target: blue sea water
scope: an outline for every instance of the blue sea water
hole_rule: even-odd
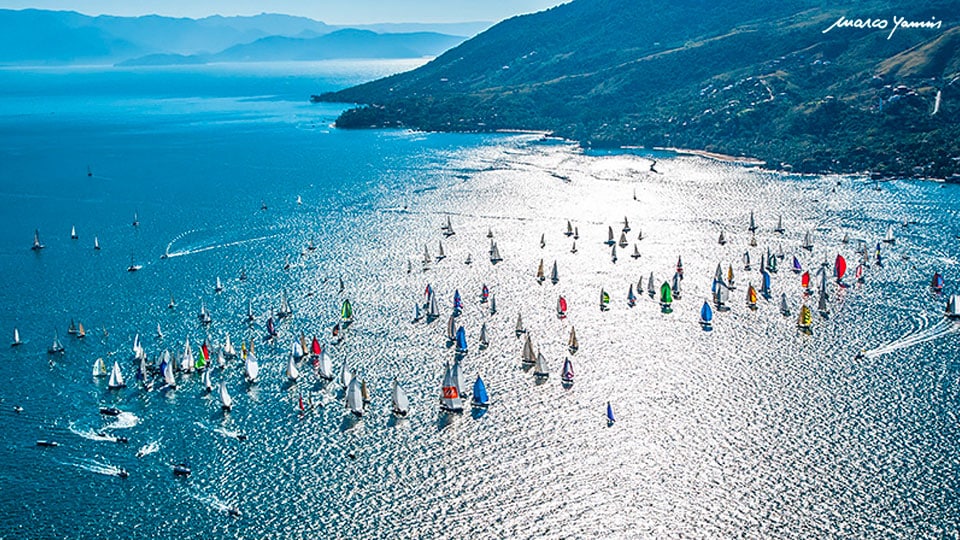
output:
[[[342,131],[330,127],[341,106],[307,103],[307,96],[416,66],[416,62],[193,66],[180,68],[48,68],[0,71],[0,276],[0,332],[11,338],[16,326],[26,344],[0,353],[0,537],[234,537],[238,538],[631,537],[956,537],[959,519],[960,328],[942,318],[944,298],[926,287],[934,270],[945,274],[948,293],[960,293],[959,200],[957,187],[906,180],[875,185],[859,177],[796,177],[674,154],[657,154],[659,175],[649,172],[651,153],[584,153],[571,144],[535,135],[426,134],[400,130]],[[134,381],[131,345],[138,334],[152,362],[165,349],[178,354],[185,340],[221,344],[227,332],[235,343],[255,341],[263,373],[259,385],[246,385],[239,360],[213,372],[214,383],[225,380],[236,403],[229,415],[201,387],[199,374],[183,375],[178,389],[145,391]],[[344,297],[353,301],[357,318],[341,343],[327,346],[336,370],[347,361],[373,389],[367,414],[358,421],[345,410],[339,383],[323,384],[305,360],[301,381],[290,385],[283,374],[291,345],[301,333],[326,341]],[[854,268],[856,240],[875,244],[892,225],[897,244],[881,246],[886,264],[867,268],[865,284],[829,288],[830,316],[815,315],[813,335],[798,334],[794,318],[804,297],[788,263],[795,253],[811,271],[842,253]],[[471,349],[462,362],[468,388],[482,374],[492,399],[487,413],[440,414],[438,401],[444,364],[454,357],[443,335],[454,289],[464,296],[463,323]],[[717,263],[733,266],[738,279],[730,311],[716,313],[712,332],[696,323]],[[626,306],[627,286],[671,279],[678,255],[684,259],[683,295],[666,315],[644,291],[636,308]],[[756,262],[767,248],[786,255],[773,279],[773,297],[751,312],[744,303],[747,282],[760,285]],[[552,374],[539,383],[519,364],[522,341],[512,332],[519,313]],[[428,282],[438,291],[443,316],[433,323],[409,322]],[[114,392],[90,372],[97,357],[118,362],[130,386]],[[296,315],[281,323],[276,345],[262,343],[266,320],[286,292]],[[562,388],[559,377],[572,324],[580,341],[573,388]],[[412,411],[404,420],[390,416],[389,387],[396,377],[411,395]],[[632,228],[615,264],[604,241],[610,225],[618,235],[626,215]],[[558,263],[560,283],[536,284],[539,260]],[[494,316],[477,298],[484,283],[495,293],[499,310]],[[493,232],[505,261],[490,265],[488,230]],[[422,268],[423,250],[435,256],[442,240],[447,259]],[[67,348],[63,357],[45,354],[56,331]],[[186,461],[194,468],[190,478],[174,478],[171,465]],[[568,218],[579,228],[576,254],[564,232]],[[65,333],[72,318],[89,331],[82,341]],[[750,210],[758,217],[757,248],[746,231]],[[492,337],[487,351],[475,347],[481,322]],[[566,320],[553,311],[561,293],[571,305]],[[196,320],[202,302],[215,320],[207,329]],[[794,317],[779,314],[779,294],[787,293]],[[609,312],[597,308],[601,288],[614,298]],[[39,229],[45,250],[30,252],[33,229]],[[439,229],[449,215],[457,234],[445,239]],[[100,417],[99,406],[118,406],[121,417]],[[799,248],[807,230],[815,237],[812,253]],[[608,400],[618,420],[614,427],[604,423]],[[742,253],[750,250],[755,270],[743,270]],[[130,439],[122,445],[96,436],[100,432]],[[35,447],[37,439],[57,440],[58,448]],[[257,318],[252,326],[244,320],[249,300]],[[315,406],[301,415],[300,396]],[[771,231],[780,215],[788,231]],[[722,229],[731,243],[716,243]]]

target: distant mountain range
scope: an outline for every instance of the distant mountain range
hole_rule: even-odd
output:
[[[175,18],[158,16],[124,17],[103,16],[91,17],[74,12],[35,10],[0,10],[0,63],[9,65],[86,63],[91,64],[127,63],[131,64],[200,63],[211,61],[243,61],[304,60],[334,58],[383,57],[388,58],[434,56],[489,26],[486,22],[438,24],[414,23],[365,25],[345,28],[302,17],[272,14],[243,17],[212,16],[201,19]]]
[[[928,0],[924,2],[799,0],[772,2],[761,0],[575,0],[543,12],[508,19],[415,70],[322,96],[319,100],[368,104],[345,112],[337,121],[339,127],[403,126],[426,130],[487,131],[502,129],[544,129],[591,147],[643,146],[688,148],[763,158],[771,167],[804,172],[871,171],[879,175],[951,176],[960,170],[960,0]],[[865,19],[885,28],[863,28]]]

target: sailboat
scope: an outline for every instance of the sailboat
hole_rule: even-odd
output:
[[[720,245],[724,245],[727,243],[727,239],[725,237],[724,231],[721,231],[719,237],[718,242]]]
[[[209,313],[206,309],[204,301],[202,299],[201,303],[201,307],[198,318],[202,325],[207,325],[211,323],[212,319]]]
[[[626,216],[624,218],[622,231],[623,233],[630,232],[630,228],[628,220]]]
[[[653,271],[651,272],[648,279],[647,288],[647,292],[652,299],[656,295],[656,291]]]
[[[603,289],[601,289],[600,296],[600,311],[607,311],[609,308],[610,298],[608,293]]]
[[[360,381],[356,378],[353,378],[350,382],[345,395],[346,406],[350,411],[353,414],[358,417],[362,417],[364,412],[362,393]]]
[[[353,322],[354,318],[353,313],[353,309],[349,299],[345,299],[342,304],[341,309],[341,319],[345,326],[346,325]]]
[[[825,291],[821,289],[818,299],[818,311],[822,316],[826,317],[829,313],[829,309],[827,299],[827,295]]]
[[[424,250],[422,262],[423,268],[425,272],[432,262],[432,258],[429,253],[428,248],[426,244],[424,244]]]
[[[59,339],[58,335],[55,330],[55,336],[53,341],[51,345],[48,349],[48,354],[64,354],[65,350]]]
[[[218,275],[216,278],[215,289],[213,290],[217,293],[221,293],[223,289],[223,285]]]
[[[423,316],[421,312],[420,305],[417,303],[415,303],[415,311],[414,316],[412,322],[417,322],[421,320]]]
[[[955,294],[950,296],[946,305],[945,316],[949,319],[955,319],[960,318],[960,295]]]
[[[72,226],[71,231],[70,238],[74,240],[76,240],[79,238],[76,231],[75,226]]]
[[[459,293],[458,289],[456,289],[454,294],[453,301],[453,315],[458,316],[462,313],[463,307],[462,299]]]
[[[496,242],[492,242],[492,245],[490,251],[490,260],[492,264],[495,264],[502,261],[503,259],[497,246]]]
[[[446,365],[442,383],[441,404],[441,409],[445,411],[458,413],[463,411],[463,404],[459,389],[453,377],[449,361]]]
[[[748,288],[747,295],[747,303],[748,307],[755,310],[757,307],[757,292],[751,283]]]
[[[544,232],[541,236],[540,243],[541,250],[542,249],[546,246],[545,239],[545,233]]]
[[[801,277],[801,285],[804,290],[804,293],[808,295],[812,294],[812,290],[810,286],[811,282],[809,272],[804,271]]]
[[[557,308],[557,314],[558,318],[562,319],[566,317],[567,307],[567,301],[562,295],[558,297]]]
[[[281,294],[281,304],[280,308],[277,312],[278,319],[282,319],[291,316],[293,313],[289,303],[288,298],[284,290]]]
[[[496,314],[497,310],[496,305],[495,295],[491,293],[490,302],[490,313],[491,315]]]
[[[781,297],[780,308],[781,314],[786,317],[790,316],[791,312],[789,306],[787,298],[786,293],[782,293]]]
[[[617,245],[613,245],[611,251],[611,262],[616,263],[618,259],[617,257],[616,250]]]
[[[485,384],[479,374],[477,377],[474,383],[473,388],[471,404],[474,408],[485,409],[489,406],[489,396]]]
[[[536,278],[538,283],[542,283],[546,280],[544,270],[543,259],[540,259],[539,265],[536,274]]]
[[[286,370],[286,376],[291,382],[295,382],[299,379],[300,375],[299,369],[297,368],[295,358],[295,353],[291,353],[288,358]]]
[[[614,234],[613,233],[612,226],[608,226],[608,238],[606,242],[605,241],[606,245],[611,246],[615,244]]]
[[[798,326],[800,330],[805,332],[810,333],[812,326],[812,316],[810,308],[804,303],[801,307],[798,319]]]
[[[254,354],[252,347],[245,360],[245,378],[248,383],[253,384],[258,382],[259,378],[259,366],[255,354]]]
[[[813,248],[812,236],[811,238],[811,232],[808,230],[805,234],[801,247],[811,252]]]
[[[781,234],[785,233],[785,229],[783,225],[782,215],[781,214],[778,218],[777,224],[775,228],[774,227],[774,232]]]
[[[579,233],[578,228],[576,225],[574,228],[574,232],[573,239],[575,240],[579,239]]]
[[[21,341],[19,332],[17,328],[14,328],[14,338],[12,344],[11,342],[11,347],[16,347],[22,345],[23,342]]]
[[[473,261],[472,260],[472,255],[468,253],[468,254],[465,260],[464,259],[464,264],[469,265],[471,265]]]
[[[452,223],[449,215],[448,214],[446,224],[442,227],[444,236],[448,237],[452,236],[456,234],[452,226]]]
[[[105,363],[102,358],[97,358],[93,365],[92,375],[95,377],[107,377],[108,373]]]
[[[202,382],[204,387],[205,392],[211,392],[213,389],[213,385],[210,376],[210,370],[204,370],[202,378]]]
[[[233,406],[233,399],[229,394],[227,390],[225,381],[221,380],[219,387],[219,396],[222,410],[229,412]]]
[[[567,219],[567,224],[566,231],[564,234],[569,237],[573,235],[574,233],[573,227],[571,221]]]
[[[745,251],[743,256],[744,268],[747,272],[751,270],[751,260],[749,251]]]
[[[726,285],[732,290],[736,289],[734,278],[734,273],[732,264],[728,265],[727,280]]]
[[[844,235],[842,238],[841,242],[844,244],[848,244],[850,241],[849,233],[844,233]]]
[[[479,339],[479,349],[482,350],[486,349],[489,345],[489,339],[487,333],[487,329],[485,321],[481,326],[480,334]]]
[[[707,328],[711,326],[713,317],[713,312],[708,302],[704,301],[701,308],[700,313],[700,323],[703,327]]]
[[[629,307],[633,308],[636,304],[637,299],[634,293],[633,285],[632,282],[629,286],[629,289],[627,297],[627,302]]]
[[[371,403],[371,398],[369,388],[366,384],[365,380],[361,380],[360,384],[361,394],[361,398],[364,405]]]
[[[858,283],[864,283],[864,264],[858,264],[855,270],[854,274],[855,278]]]
[[[846,261],[842,255],[838,254],[835,260],[834,267],[834,276],[836,279],[838,284],[842,284],[842,279],[846,271]]]
[[[893,227],[892,225],[889,225],[884,238],[883,237],[883,242],[893,244],[896,240],[894,236]]]
[[[482,286],[480,298],[480,303],[487,303],[490,296],[490,291],[485,282]]]
[[[721,278],[721,280],[714,280],[712,287],[713,297],[714,304],[718,310],[723,311],[730,309],[726,305],[729,300],[729,289]]]
[[[457,330],[455,338],[456,344],[455,352],[459,354],[466,354],[468,351],[468,347],[465,334],[465,330],[463,326],[460,326]]]
[[[165,350],[163,354],[161,355],[160,368],[165,384],[169,387],[175,389],[177,385],[176,384],[174,369],[174,362],[171,357],[169,350]]]
[[[676,265],[676,269],[675,271],[679,276],[681,280],[683,277],[683,267],[682,260],[680,256],[678,256],[678,259]]]
[[[931,280],[930,286],[933,291],[939,293],[943,291],[944,285],[944,280],[942,276],[939,272],[935,272]]]
[[[668,313],[672,312],[671,305],[673,301],[673,296],[671,287],[668,282],[663,282],[660,288],[660,301],[661,309],[664,313]]]
[[[428,300],[428,304],[426,316],[428,322],[430,322],[438,317],[439,317],[439,310],[436,298],[434,294],[430,294]]]
[[[468,393],[464,384],[463,383],[462,375],[460,365],[459,357],[455,357],[451,369],[451,376],[460,396],[463,397]]]
[[[561,381],[564,386],[568,387],[572,385],[574,381],[574,371],[572,362],[569,358],[565,358],[561,372]]]
[[[77,330],[75,322],[72,318],[68,327],[67,331],[68,335],[75,335],[77,334]]]
[[[31,250],[38,251],[46,247],[40,242],[38,229],[35,229],[35,233]]]
[[[99,250],[101,249],[99,241],[97,236],[95,236],[94,239],[94,250],[100,251]]]
[[[341,365],[339,380],[341,386],[345,389],[347,389],[354,377],[346,361]]]
[[[518,316],[515,327],[515,332],[518,338],[522,334],[526,332],[523,323],[522,318],[522,314],[518,313]]]
[[[140,223],[139,221],[138,212],[135,211],[134,218],[132,224],[134,227],[138,227]]]
[[[456,330],[455,319],[453,315],[448,318],[448,322],[446,326],[446,337],[448,342],[448,346],[454,343],[456,338]]]
[[[122,388],[126,386],[124,382],[122,374],[118,363],[115,361],[109,378],[108,385],[108,389],[117,389]]]
[[[622,232],[619,241],[619,246],[622,248],[626,248],[628,244],[628,240],[627,240],[625,232]]]
[[[571,253],[575,254],[578,251],[576,245],[576,241],[573,241],[571,248]]]
[[[771,279],[770,274],[765,271],[761,271],[761,287],[759,292],[765,299],[769,299],[771,296]]]
[[[777,257],[771,254],[769,247],[767,250],[766,263],[766,267],[767,271],[773,273],[777,273],[778,269]]]
[[[542,353],[543,352],[538,351],[537,355],[535,360],[533,373],[536,378],[540,379],[544,379],[548,377],[549,373],[546,366],[546,360]]]
[[[632,254],[631,255],[632,258],[637,259],[641,257],[641,255],[636,244],[634,244],[634,249]]]
[[[793,256],[791,270],[796,274],[798,274],[803,271],[802,265],[796,256]]]
[[[571,330],[570,335],[568,339],[568,349],[571,354],[575,354],[579,348],[579,344],[576,336],[575,327],[571,326]]]
[[[267,335],[264,337],[264,341],[270,341],[277,337],[278,333],[275,326],[274,320],[272,316],[270,316],[267,321],[266,326]]]
[[[750,214],[748,230],[752,232],[755,232],[758,228],[755,221],[754,216],[754,212],[752,211],[751,210]]]
[[[524,343],[522,350],[521,359],[521,363],[527,366],[535,364],[535,356],[532,341],[528,334]]]
[[[235,358],[237,355],[235,348],[231,341],[230,335],[231,334],[227,333],[225,339],[225,343],[222,349],[224,356],[229,359]]]
[[[749,241],[749,245],[752,247],[756,247],[758,244],[755,234],[751,233],[751,236]]]
[[[606,418],[608,427],[614,426],[615,420],[614,415],[612,409],[611,403],[608,400],[606,410]]]
[[[679,273],[675,273],[673,277],[671,287],[674,300],[681,300],[681,287],[682,275]]]
[[[437,257],[436,256],[436,261],[439,262],[446,258],[446,256],[443,247],[442,241],[440,241],[439,244],[439,249]]]
[[[131,254],[131,260],[130,264],[127,269],[128,272],[134,272],[138,271],[142,269],[142,265],[136,264],[133,256]]]
[[[493,235],[492,228],[488,228],[487,238],[493,238]]]
[[[550,279],[552,283],[552,284],[556,285],[559,281],[558,268],[557,263],[558,262],[554,261],[551,272]]]
[[[408,396],[396,379],[394,379],[391,392],[391,396],[392,410],[393,414],[400,417],[404,417],[408,414],[410,406]]]

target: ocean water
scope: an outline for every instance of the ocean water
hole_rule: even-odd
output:
[[[948,294],[959,292],[958,187],[900,180],[876,185],[860,177],[799,177],[674,154],[584,152],[566,142],[529,134],[476,135],[331,129],[340,106],[308,104],[306,96],[415,66],[413,62],[128,69],[85,68],[0,71],[0,186],[5,208],[0,215],[0,331],[10,339],[16,326],[26,343],[0,352],[0,537],[481,538],[740,537],[957,537],[960,520],[960,364],[960,325],[942,319],[945,298],[927,287],[934,270],[945,274]],[[152,362],[165,349],[181,352],[184,341],[221,343],[228,332],[235,343],[255,341],[262,372],[259,384],[246,385],[239,360],[211,373],[215,383],[225,379],[236,406],[226,415],[196,375],[182,375],[178,389],[145,391],[134,380],[131,345],[138,334]],[[357,317],[341,343],[327,345],[336,371],[347,361],[372,388],[372,403],[359,421],[344,408],[341,387],[322,383],[307,361],[296,385],[283,375],[290,346],[301,333],[326,341],[344,298],[352,300]],[[830,315],[814,314],[813,335],[798,334],[795,315],[804,296],[788,262],[795,253],[811,271],[841,253],[856,267],[856,240],[876,243],[892,225],[898,241],[881,247],[886,264],[867,268],[864,283],[829,287]],[[454,357],[443,332],[455,289],[462,293],[470,351],[461,362],[467,383],[482,374],[492,396],[489,411],[445,415],[437,407],[444,364]],[[644,290],[633,308],[626,306],[627,287],[654,274],[657,284],[672,277],[679,255],[684,267],[683,293],[668,315]],[[734,265],[737,288],[708,333],[696,322],[717,264]],[[760,285],[756,263],[767,248],[786,255],[773,279],[773,298],[752,311],[745,304],[746,284]],[[519,313],[552,373],[541,382],[520,364],[522,341],[512,331]],[[273,346],[262,341],[266,319],[286,292],[294,311]],[[90,372],[95,358],[118,362],[130,386],[114,392]],[[442,317],[431,323],[410,321],[428,282],[439,294]],[[396,377],[411,396],[412,413],[402,420],[390,415],[389,386]],[[619,234],[625,216],[632,228],[615,264],[605,244],[608,226]],[[558,263],[560,282],[536,283],[539,260]],[[565,390],[558,377],[564,357],[573,359],[577,381]],[[496,295],[498,314],[477,300],[483,283]],[[423,247],[436,256],[442,240],[447,258],[422,269]],[[71,319],[84,323],[89,335],[81,341],[65,333]],[[571,357],[565,346],[571,325],[576,327],[581,349]],[[45,354],[56,331],[67,349],[62,357]],[[563,232],[569,219],[579,229],[576,254]],[[187,461],[194,470],[189,478],[173,477],[172,464]],[[475,341],[485,321],[492,345],[480,352]],[[215,321],[205,329],[196,320],[202,301]],[[505,260],[490,264],[488,230]],[[752,248],[747,224],[752,210],[760,227]],[[559,294],[569,301],[567,319],[554,315]],[[794,316],[779,314],[779,294],[787,294]],[[47,248],[36,254],[29,249],[34,228]],[[598,309],[601,288],[613,297],[609,312]],[[439,229],[449,216],[457,235],[445,239]],[[101,417],[99,406],[118,406],[121,417]],[[603,412],[610,401],[618,421],[608,428]],[[799,248],[806,231],[815,239],[812,253]],[[749,249],[755,270],[745,272],[741,256]],[[257,316],[252,326],[244,321],[248,300]],[[35,447],[37,439],[57,440],[58,448]],[[301,415],[299,397],[315,405]],[[781,215],[787,231],[771,230]]]

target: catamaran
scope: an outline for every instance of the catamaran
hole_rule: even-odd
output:
[[[441,409],[445,411],[459,413],[463,411],[463,404],[459,389],[454,380],[449,361],[446,365],[442,383],[441,404]]]
[[[673,295],[671,285],[665,281],[660,288],[660,304],[662,312],[667,313],[673,312],[672,311],[671,305],[673,301]]]
[[[348,385],[345,398],[346,406],[350,411],[353,414],[358,417],[362,417],[364,412],[363,399],[361,385],[360,381],[356,378],[353,378]]]
[[[579,344],[576,336],[575,327],[571,326],[570,335],[568,339],[568,349],[571,354],[575,354],[579,348]]]
[[[708,302],[704,301],[701,308],[700,313],[700,324],[706,328],[712,326],[713,312]]]
[[[569,386],[573,384],[574,380],[574,373],[572,361],[568,358],[565,358],[561,372],[561,381],[564,385]]]
[[[557,264],[556,260],[555,260],[552,267],[550,278],[552,284],[556,285],[559,281],[558,267]]]
[[[393,414],[400,417],[404,417],[408,414],[410,406],[408,396],[396,379],[394,379],[391,392],[391,396],[392,410]]]
[[[486,409],[489,404],[489,396],[485,384],[479,374],[476,379],[473,386],[473,393],[471,401],[471,405],[475,408]]]
[[[117,389],[122,388],[126,386],[124,382],[123,378],[118,362],[115,361],[109,378],[108,385],[108,389]]]
[[[31,250],[38,251],[46,247],[40,242],[38,229],[35,229],[35,233]]]

